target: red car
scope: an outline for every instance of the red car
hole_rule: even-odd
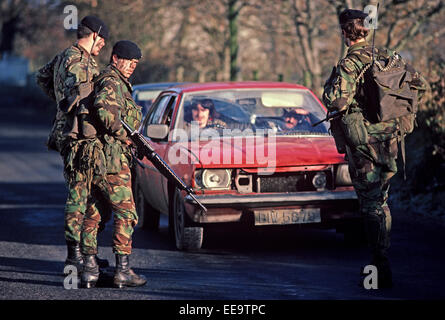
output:
[[[208,210],[205,214],[185,192],[181,192],[156,169],[148,159],[137,160],[134,191],[140,224],[151,229],[159,228],[160,213],[168,214],[169,228],[175,239],[177,249],[197,249],[201,247],[206,225],[219,223],[245,221],[256,226],[273,225],[309,224],[340,229],[346,232],[358,231],[361,221],[358,215],[357,197],[352,186],[344,156],[338,153],[326,122],[312,128],[312,124],[326,117],[326,109],[309,89],[299,85],[279,82],[230,82],[224,83],[206,83],[181,85],[167,89],[160,94],[143,120],[140,131],[149,141],[155,150],[186,184],[192,187],[198,200],[205,205]]]

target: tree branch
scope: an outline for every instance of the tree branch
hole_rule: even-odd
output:
[[[400,39],[396,45],[395,44],[394,50],[398,51],[403,50],[409,40],[412,40],[419,32],[420,31],[420,27],[426,22],[433,16],[439,13],[443,10],[444,6],[443,2],[438,2],[440,3],[429,12],[421,19],[415,22],[409,29],[404,37]]]

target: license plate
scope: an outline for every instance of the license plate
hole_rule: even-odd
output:
[[[280,225],[293,224],[314,223],[321,222],[320,208],[303,208],[299,209],[285,209],[263,210],[254,210],[255,220],[255,225]]]

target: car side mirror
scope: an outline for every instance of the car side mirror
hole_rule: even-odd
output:
[[[166,139],[169,133],[169,126],[165,124],[151,124],[147,126],[146,131],[147,136],[151,139],[161,140]]]

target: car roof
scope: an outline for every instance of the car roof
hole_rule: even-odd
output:
[[[137,90],[141,91],[148,90],[157,90],[161,89],[162,90],[170,87],[177,86],[183,84],[185,84],[185,82],[159,82],[157,83],[146,83],[133,85],[133,90]]]
[[[284,82],[250,81],[239,81],[237,82],[218,82],[196,83],[187,83],[175,86],[168,89],[169,91],[184,92],[204,91],[213,90],[251,89],[299,89],[310,90],[302,85]]]

